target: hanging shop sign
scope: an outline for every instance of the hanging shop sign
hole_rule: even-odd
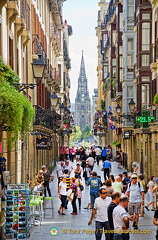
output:
[[[49,148],[48,143],[48,138],[36,138],[36,149],[39,150],[37,149],[41,150],[44,150]]]
[[[130,131],[124,131],[123,134],[123,139],[130,139],[130,135],[131,135]]]

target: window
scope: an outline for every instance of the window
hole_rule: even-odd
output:
[[[103,72],[104,70],[103,75],[104,80],[107,76],[108,72],[108,66],[106,64],[103,68]]]
[[[143,13],[142,15],[142,19],[149,19],[150,21],[150,13]]]
[[[116,58],[113,58],[112,61],[112,66],[116,66]]]
[[[127,97],[132,98],[133,96],[133,87],[131,86],[127,86]]]
[[[129,38],[127,42],[127,47],[128,51],[133,51],[134,49],[133,42],[133,38]]]
[[[134,5],[134,0],[128,0],[128,5]]]
[[[133,54],[128,54],[127,57],[127,66],[130,68],[134,67],[133,66]]]
[[[119,54],[122,54],[123,52],[123,47],[121,46],[119,46]]]
[[[145,54],[141,56],[141,60],[142,66],[149,66],[149,61],[150,63],[149,56],[150,55],[145,55]]]
[[[116,75],[116,67],[112,67],[112,77],[114,77],[115,79]]]
[[[149,104],[149,84],[142,84],[142,103],[145,104],[143,103],[148,104]]]
[[[124,81],[123,80],[123,70],[121,69],[119,70],[120,78],[120,82]]]
[[[107,34],[105,32],[102,36],[102,46],[104,49],[107,41]]]
[[[121,69],[123,66],[123,57],[121,55],[119,58],[120,66]]]
[[[145,22],[143,23],[142,24],[142,50],[149,50],[150,48],[150,23],[146,22]]]
[[[128,17],[132,17],[133,19],[134,15],[134,6],[128,6]]]
[[[116,44],[116,30],[113,30],[112,33],[112,46],[115,46]]]
[[[123,13],[120,13],[120,31],[123,31]]]
[[[142,79],[141,77],[142,82],[149,82],[150,81],[150,77],[148,76],[142,76]]]

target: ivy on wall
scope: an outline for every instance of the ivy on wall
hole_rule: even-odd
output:
[[[10,66],[4,64],[4,63],[1,57],[0,58],[0,132],[5,131],[10,132],[9,136],[10,136],[7,140],[9,145],[13,142],[17,140],[18,138],[19,133],[22,133],[30,130],[30,128],[32,125],[34,118],[35,113],[33,108],[29,100],[17,90],[15,88],[13,85],[19,83],[20,80],[17,74],[12,70]]]

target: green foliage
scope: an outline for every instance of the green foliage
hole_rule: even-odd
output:
[[[101,109],[104,110],[105,110],[105,101],[103,100],[101,100],[100,105]]]
[[[0,57],[0,75],[1,79],[10,83],[11,84],[15,84],[19,83],[20,80],[17,74],[13,71],[9,65],[5,65],[3,61],[2,57]]]
[[[121,148],[121,143],[117,141],[113,142],[112,145],[113,145],[117,148]]]
[[[76,132],[73,132],[70,136],[70,140],[73,140],[71,141],[76,142],[80,140],[82,135],[82,133],[80,129],[80,127],[76,126],[75,125]]]
[[[153,104],[158,104],[158,94],[157,92],[154,96],[153,100]]]
[[[88,139],[88,137],[92,136],[92,131],[91,131],[89,126],[85,126],[82,132],[82,140],[84,140]]]
[[[5,70],[7,70],[5,72],[1,72],[0,81],[0,131],[4,130],[9,132],[8,144],[10,144],[18,139],[18,134],[24,132],[29,131],[33,121],[35,112],[34,113],[34,109],[28,99],[16,90],[14,86],[10,84],[17,83],[19,79],[15,73],[6,65],[3,66],[2,60],[0,57],[0,71]]]

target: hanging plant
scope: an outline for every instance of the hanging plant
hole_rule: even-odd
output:
[[[158,94],[157,92],[154,96],[153,100],[153,104],[156,104],[154,105],[158,104]]]
[[[117,148],[121,148],[121,143],[117,141],[113,142],[112,145],[113,145]]]
[[[105,110],[105,100],[101,100],[100,105],[101,109],[104,110]]]
[[[15,88],[12,84],[18,82],[19,80],[18,76],[11,70],[9,66],[3,64],[2,62],[2,58],[0,58],[0,71],[5,70],[7,70],[5,72],[1,72],[0,79],[0,132],[5,131],[9,132],[9,136],[7,139],[8,144],[11,145],[11,143],[17,140],[18,138],[19,133],[23,133],[24,132],[29,131],[34,119],[34,109],[28,99],[18,91]],[[12,75],[13,79],[10,79]]]

